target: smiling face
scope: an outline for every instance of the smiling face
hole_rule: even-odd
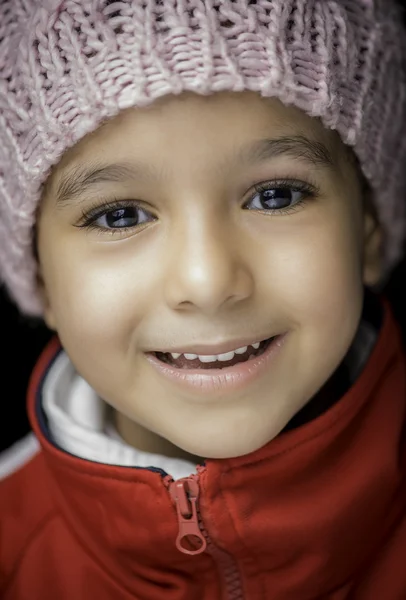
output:
[[[329,378],[348,350],[356,331],[362,307],[366,225],[358,180],[337,135],[293,107],[285,107],[276,99],[265,100],[252,93],[223,93],[203,98],[190,94],[162,99],[149,108],[127,110],[85,138],[64,156],[48,183],[38,219],[38,249],[48,325],[56,330],[77,371],[121,415],[119,420],[140,449],[171,454],[171,448],[202,457],[223,458],[249,454],[272,439]],[[223,364],[202,362],[206,358],[247,346],[247,353],[225,357]],[[245,359],[257,349],[249,345],[275,336],[272,345],[262,344],[249,364]],[[165,352],[203,355],[203,359],[175,358]]]

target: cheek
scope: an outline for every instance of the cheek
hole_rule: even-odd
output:
[[[270,275],[267,279],[267,294],[271,299],[275,298],[282,312],[296,327],[309,332],[309,335],[337,335],[343,337],[351,336],[358,320],[362,298],[362,258],[358,228],[347,215],[338,214],[335,218],[314,218],[314,222],[303,221],[302,226],[295,227],[294,231],[278,233],[273,239],[269,247],[268,258]]]
[[[68,350],[84,352],[90,348],[103,347],[104,353],[128,347],[132,336],[147,312],[154,294],[156,270],[151,269],[148,261],[118,244],[114,246],[115,242],[98,244],[65,240],[63,244],[54,242],[49,244],[53,253],[44,251],[44,256],[52,257],[44,261],[43,269],[47,292],[55,320],[57,330],[62,342]]]

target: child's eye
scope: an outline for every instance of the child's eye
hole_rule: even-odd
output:
[[[109,203],[90,210],[90,211],[83,215],[83,222],[77,226],[84,228],[102,231],[111,231],[116,230],[121,231],[129,229],[133,229],[149,221],[155,220],[154,216],[133,202],[128,203],[125,201],[123,202]]]
[[[95,220],[94,223],[101,227],[106,229],[123,228],[127,228],[134,227],[148,220],[148,216],[147,213],[138,207],[124,207],[111,210],[106,212]]]
[[[262,183],[255,186],[255,193],[251,195],[251,200],[244,206],[251,210],[255,210],[285,213],[297,208],[304,203],[307,199],[316,195],[315,189],[311,186],[302,182],[289,182],[276,182]]]
[[[121,232],[134,229],[150,221],[154,221],[157,218],[134,201],[128,200],[113,200],[96,206],[83,214],[81,223],[77,227],[96,230],[100,232]],[[254,188],[255,192],[251,196],[251,200],[243,206],[249,210],[264,211],[281,214],[293,211],[303,204],[308,199],[317,195],[319,191],[313,186],[304,182],[283,180],[257,184]]]

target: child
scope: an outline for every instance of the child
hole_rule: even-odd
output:
[[[0,150],[1,272],[6,286],[24,314],[43,317],[57,335],[38,361],[27,397],[33,433],[2,458],[0,498],[0,595],[3,600],[85,599],[190,600],[400,600],[406,597],[405,362],[398,329],[387,302],[378,291],[401,255],[405,229],[406,157],[406,47],[400,12],[392,0],[189,0],[139,1],[77,0],[5,0],[0,5]]]

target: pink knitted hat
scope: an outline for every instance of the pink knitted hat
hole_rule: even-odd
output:
[[[400,256],[406,225],[406,45],[401,15],[393,0],[191,0],[0,0],[0,272],[3,280],[23,312],[41,316],[42,309],[36,288],[36,263],[33,250],[33,225],[43,183],[64,152],[103,121],[125,108],[145,105],[166,94],[178,94],[185,90],[206,94],[222,90],[252,90],[296,106],[311,116],[320,117],[325,127],[337,130],[345,144],[353,147],[364,173],[372,188],[381,222],[386,231],[385,264],[389,270]]]

